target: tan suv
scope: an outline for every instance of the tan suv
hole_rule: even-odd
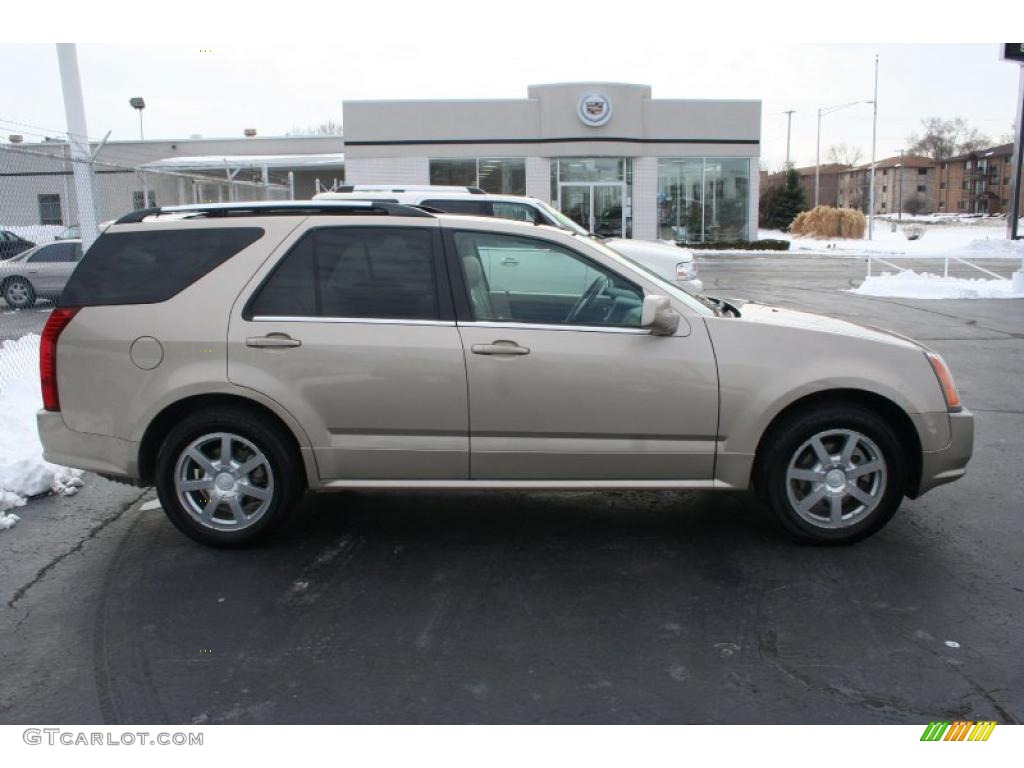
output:
[[[47,324],[40,349],[44,409],[37,418],[47,460],[156,486],[165,512],[183,533],[210,545],[248,542],[283,523],[304,492],[359,488],[756,489],[792,535],[821,542],[850,542],[869,535],[885,525],[902,501],[963,475],[972,449],[973,427],[942,358],[911,340],[846,322],[766,306],[713,304],[692,296],[592,239],[550,227],[489,218],[443,215],[383,202],[294,202],[196,206],[140,211],[121,218],[86,252]]]

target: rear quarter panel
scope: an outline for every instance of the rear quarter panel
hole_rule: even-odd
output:
[[[241,287],[274,251],[274,247],[305,217],[267,217],[257,222],[265,231],[264,236],[164,303],[86,307],[79,312],[61,335],[58,346],[57,373],[64,423],[72,430],[139,441],[153,417],[166,406],[192,394],[231,391],[227,378],[227,332],[230,309]],[[132,361],[131,346],[140,337],[152,337],[159,342],[163,358],[156,367],[146,371]],[[145,223],[119,226],[116,231],[150,231],[159,225]],[[193,228],[234,226],[221,221],[194,221],[184,225]],[[236,226],[253,226],[252,219],[239,222]]]

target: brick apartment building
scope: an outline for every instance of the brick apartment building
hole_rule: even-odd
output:
[[[1004,144],[952,157],[939,164],[939,183],[936,195],[936,210],[945,213],[972,213],[991,214],[1002,213],[1008,210],[1012,196],[1013,158],[1013,144]],[[1024,215],[1024,199],[1022,199],[1021,215]]]
[[[913,155],[886,157],[875,164],[875,214],[895,213],[901,210],[905,213],[922,214],[936,211],[939,188],[937,164],[930,158]],[[838,172],[838,207],[857,208],[868,213],[869,195],[870,164],[865,164]]]

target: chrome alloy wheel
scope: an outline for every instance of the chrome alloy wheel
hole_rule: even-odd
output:
[[[186,447],[179,456],[174,473],[175,492],[184,509],[199,523],[214,530],[237,531],[250,527],[263,517],[270,506],[274,493],[274,475],[268,459],[252,442],[238,435],[225,432],[216,432],[199,437]]]
[[[837,429],[818,433],[802,444],[795,452],[789,463],[786,473],[786,490],[789,502],[800,517],[814,526],[833,529],[849,527],[861,521],[877,508],[885,494],[887,475],[886,461],[880,449],[871,439],[856,431]]]

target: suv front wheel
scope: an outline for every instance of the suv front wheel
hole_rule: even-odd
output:
[[[156,485],[161,505],[173,524],[191,538],[206,545],[223,547],[252,543],[284,523],[298,503],[303,490],[301,462],[290,442],[280,428],[242,409],[221,408],[196,412],[185,418],[169,432],[158,453],[156,465]]]
[[[797,539],[810,542],[839,544],[859,541],[880,530],[894,515],[902,501],[906,475],[906,463],[899,438],[888,424],[871,410],[851,404],[829,406],[795,414],[779,427],[766,456],[762,480],[770,506],[786,530]]]

